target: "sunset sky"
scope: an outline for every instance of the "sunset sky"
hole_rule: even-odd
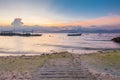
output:
[[[93,25],[110,25],[119,24],[120,22],[120,0],[0,0],[0,25],[3,26],[11,25],[11,21],[12,23],[15,18],[21,18],[24,23],[24,25],[36,25],[53,26],[62,26],[67,25],[65,26],[72,25],[90,26]]]

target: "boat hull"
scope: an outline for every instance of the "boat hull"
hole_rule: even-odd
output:
[[[78,34],[69,34],[66,36],[81,36],[83,34],[80,33]]]
[[[25,37],[29,36],[27,37],[32,36],[42,36],[42,34],[37,34],[25,33],[0,33],[0,36],[27,36]]]

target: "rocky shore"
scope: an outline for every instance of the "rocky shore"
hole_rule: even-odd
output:
[[[120,37],[116,37],[111,40],[118,43],[120,43]]]

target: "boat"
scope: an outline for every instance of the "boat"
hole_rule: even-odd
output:
[[[32,33],[28,32],[20,33],[9,31],[2,31],[1,33],[0,31],[0,36],[27,36],[25,37],[30,36],[42,36],[42,34],[36,33]]]
[[[2,31],[1,33],[0,31],[0,36],[12,36],[16,34],[11,31]]]
[[[23,34],[19,35],[21,36],[42,36],[42,34],[36,33],[25,33]]]
[[[81,36],[83,34],[79,33],[71,33],[67,34],[67,36]]]

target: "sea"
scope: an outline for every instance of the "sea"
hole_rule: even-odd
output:
[[[101,33],[84,33],[80,36],[67,36],[67,33],[42,33],[42,36],[33,36],[29,37],[13,36],[0,36],[0,56],[7,55],[19,55],[23,54],[30,55],[38,55],[47,53],[62,52],[67,51],[72,53],[81,54],[88,54],[100,51],[113,50],[120,50],[120,44],[114,42],[110,40],[115,37],[120,36],[120,33]]]

